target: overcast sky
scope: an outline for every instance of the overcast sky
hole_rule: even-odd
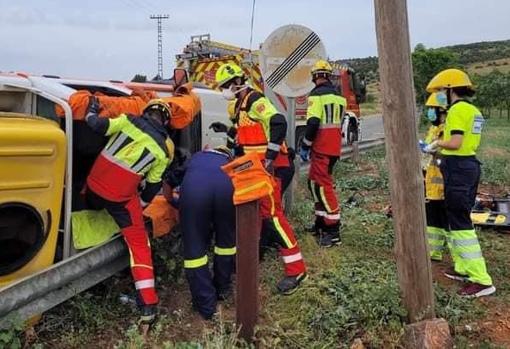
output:
[[[156,21],[148,19],[150,14],[169,14],[171,19],[164,21],[163,29],[164,69],[165,77],[170,76],[174,63],[174,55],[182,50],[191,35],[210,33],[213,40],[249,47],[252,0],[179,0],[89,0],[85,1],[59,0],[0,0],[0,71],[23,71],[42,74],[56,74],[61,76],[109,79],[131,79],[136,72],[153,77],[157,71],[157,46]],[[317,32],[325,44],[329,58],[363,57],[377,54],[374,24],[373,0],[256,0],[253,46],[257,47],[273,30],[282,25],[292,23],[305,25]],[[510,39],[510,0],[408,0],[410,23],[411,45],[421,42],[430,47],[469,42]]]

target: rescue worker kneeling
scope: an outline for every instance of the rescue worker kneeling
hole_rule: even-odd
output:
[[[226,165],[232,158],[232,154],[225,146],[213,149],[208,149],[194,154],[184,167],[184,174],[180,188],[180,196],[178,202],[184,249],[184,266],[192,297],[193,308],[199,312],[204,319],[211,319],[216,312],[217,301],[226,299],[231,293],[231,276],[234,269],[234,260],[236,251],[235,242],[235,210],[233,204],[233,188],[230,178],[221,170],[221,166]],[[210,272],[207,253],[211,240],[211,228],[214,232],[214,250],[213,277]],[[180,183],[173,182],[168,184],[173,187]]]
[[[141,312],[141,321],[152,322],[155,318],[158,299],[156,291],[150,243],[144,225],[142,210],[153,198],[161,187],[162,176],[172,157],[173,145],[167,135],[165,127],[170,117],[170,108],[163,100],[153,100],[149,102],[141,117],[122,115],[113,119],[99,117],[99,103],[95,97],[91,97],[86,120],[87,124],[96,132],[110,137],[108,142],[96,160],[87,179],[86,199],[91,209],[106,209],[118,225],[129,249],[131,270],[138,294],[138,302]],[[146,184],[139,195],[139,187],[144,179]]]
[[[234,64],[228,63],[219,67],[216,73],[216,81],[223,92],[224,98],[228,100],[236,100],[235,108],[238,112],[238,124],[237,133],[234,140],[241,153],[247,154],[252,153],[256,154],[267,171],[274,180],[272,194],[260,200],[260,212],[262,223],[261,240],[265,240],[269,243],[277,245],[285,266],[285,276],[277,285],[278,290],[283,294],[292,294],[307,276],[305,264],[293,230],[284,213],[281,201],[281,180],[275,174],[275,168],[289,166],[289,157],[284,143],[287,127],[286,120],[263,94],[255,91],[246,83],[246,78],[242,69]]]

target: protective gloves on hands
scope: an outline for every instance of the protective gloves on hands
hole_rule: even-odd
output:
[[[97,115],[98,114],[99,114],[101,108],[99,102],[98,98],[95,96],[90,96],[89,99],[89,103],[87,109],[86,118],[91,114]]]
[[[299,155],[301,159],[303,162],[307,162],[310,161],[310,149],[306,149],[302,147],[301,147],[299,151]]]
[[[213,122],[209,127],[209,129],[211,129],[215,132],[222,132],[226,133],[228,130],[228,126],[221,122]]]
[[[419,144],[420,149],[423,153],[432,154],[438,151],[438,142],[437,140],[432,142],[431,144],[427,143],[420,139]]]

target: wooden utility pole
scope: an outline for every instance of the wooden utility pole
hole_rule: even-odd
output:
[[[434,297],[432,285],[431,264],[429,259],[425,228],[424,188],[420,165],[421,155],[418,148],[416,109],[413,82],[406,0],[374,0],[382,99],[384,128],[386,141],[386,156],[388,161],[391,193],[391,200],[395,233],[395,249],[399,281],[404,305],[408,312],[410,323],[434,317]]]
[[[259,284],[258,278],[259,260],[259,241],[261,228],[258,210],[259,210],[258,200],[236,206],[236,244],[237,248],[236,261],[236,273],[237,277],[236,290],[236,321],[238,328],[240,328],[239,336],[248,342],[252,342],[255,327],[258,318],[259,304],[258,290]]]

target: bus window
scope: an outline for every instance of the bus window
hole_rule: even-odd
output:
[[[36,115],[58,122],[59,122],[59,119],[56,114],[55,107],[55,103],[43,97],[37,95],[36,100],[37,98],[36,105]]]
[[[8,91],[0,91],[0,111],[4,112],[21,113],[30,114],[31,100],[31,96],[28,92]]]

